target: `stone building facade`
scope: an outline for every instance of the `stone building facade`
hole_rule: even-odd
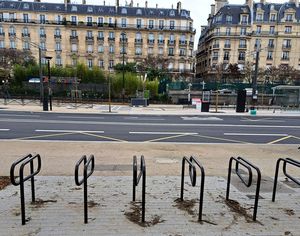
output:
[[[245,4],[235,5],[229,4],[227,0],[215,0],[215,3],[211,5],[211,12],[208,18],[208,24],[202,27],[198,44],[196,70],[196,76],[207,80],[212,79],[216,75],[218,68],[226,69],[229,64],[237,64],[241,72],[246,63],[255,64],[256,51],[259,50],[260,54],[258,64],[260,68],[265,68],[273,66],[283,66],[288,65],[293,67],[298,70],[300,67],[300,13],[299,0],[291,0],[285,3],[270,3],[263,0],[256,2],[252,0],[246,0]]]
[[[80,62],[85,63],[88,67],[97,66],[105,70],[112,69],[114,65],[124,62],[139,62],[149,55],[162,57],[169,60],[168,65],[169,70],[175,73],[187,72],[191,73],[193,69],[193,51],[195,31],[193,27],[193,21],[188,10],[182,9],[181,2],[177,3],[177,8],[159,8],[157,4],[155,8],[149,8],[146,0],[145,6],[134,5],[133,1],[125,6],[121,6],[117,0],[114,6],[106,6],[104,0],[103,5],[86,5],[85,0],[80,4],[72,4],[67,0],[62,4],[36,1],[32,2],[16,1],[0,1],[0,48],[28,50],[38,59],[38,47],[42,48],[42,63],[45,63],[45,56],[52,56],[51,64],[56,66],[75,65]]]

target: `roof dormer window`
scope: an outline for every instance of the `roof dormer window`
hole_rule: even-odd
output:
[[[164,11],[160,11],[159,15],[160,13],[160,15],[164,15]]]
[[[93,12],[93,8],[92,7],[88,7],[87,10],[87,12]]]
[[[10,6],[10,8],[15,8],[15,4],[13,3],[11,3]]]
[[[104,9],[103,8],[99,8],[98,11],[100,12],[104,12]]]
[[[137,9],[136,14],[138,15],[142,15],[142,10],[141,9]]]
[[[173,10],[170,11],[170,16],[175,16],[175,11]]]
[[[110,8],[109,11],[110,13],[114,13],[114,8]]]
[[[127,9],[126,8],[122,8],[121,13],[122,14],[127,14]]]
[[[29,9],[29,4],[28,3],[24,3],[23,8],[24,9]]]
[[[77,6],[72,6],[71,11],[73,12],[77,12]]]

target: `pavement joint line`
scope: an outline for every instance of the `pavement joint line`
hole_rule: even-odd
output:
[[[268,134],[252,133],[224,133],[225,136],[290,136],[287,134]]]
[[[39,130],[35,130],[35,132],[47,132],[52,133],[50,132],[59,133],[65,133],[67,132],[70,133],[68,132],[73,133],[104,133],[104,131],[92,131],[94,130],[89,131],[73,130],[41,130],[37,129]]]
[[[160,138],[149,140],[144,142],[153,142],[163,140],[176,138],[185,136],[189,136],[189,134],[181,134],[179,135],[171,136]]]
[[[197,134],[199,133],[195,133],[181,132],[145,132],[147,131],[143,132],[142,131],[140,132],[130,131],[129,134],[151,134],[149,135],[154,134],[169,135],[190,135]]]
[[[236,143],[247,144],[252,144],[248,142],[241,141],[230,139],[219,138],[211,136],[207,136],[196,134],[198,135],[190,135],[193,136],[200,137],[208,139],[213,139],[223,141],[228,141]]]
[[[57,134],[52,134],[44,135],[32,136],[20,138],[12,139],[10,140],[21,140],[32,139],[39,138],[50,137],[61,136],[75,134],[73,133],[61,133]]]
[[[106,136],[97,135],[90,133],[82,132],[80,133],[88,136],[91,136],[105,139],[112,140],[120,142],[127,142],[129,141],[114,138]]]
[[[275,140],[267,143],[268,144],[274,144],[279,142],[293,137],[294,136],[285,136],[287,137],[283,137]]]

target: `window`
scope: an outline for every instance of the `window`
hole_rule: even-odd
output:
[[[231,24],[232,22],[232,16],[231,15],[227,15],[226,18],[226,22],[227,24]]]
[[[274,48],[274,39],[269,39],[268,44],[269,49],[270,48]]]
[[[170,56],[174,56],[174,48],[168,48],[168,55]]]
[[[13,35],[15,35],[15,28],[12,26],[10,26],[9,29],[9,33]]]
[[[184,63],[179,63],[179,70],[180,72],[184,72]]]
[[[71,16],[71,24],[73,25],[77,25],[77,16]]]
[[[61,43],[60,42],[56,42],[55,50],[57,51],[61,51]]]
[[[141,28],[142,26],[142,20],[140,19],[136,19],[136,26],[137,28]]]
[[[282,58],[280,59],[285,60],[289,60],[289,52],[287,51],[283,51],[282,54]]]
[[[23,14],[23,22],[25,23],[29,23],[29,19],[28,14]]]
[[[164,53],[164,51],[162,47],[159,47],[158,52],[159,55],[163,55]]]
[[[219,53],[217,52],[213,52],[213,55],[212,60],[218,60]]]
[[[120,50],[120,54],[126,54],[126,47],[121,47]]]
[[[62,22],[62,16],[61,15],[57,15],[56,18],[56,22],[57,24],[61,24]]]
[[[39,18],[40,24],[45,24],[46,22],[46,20],[45,15],[40,15]]]
[[[55,34],[56,36],[60,36],[61,34],[61,32],[59,28],[56,28],[55,30]]]
[[[271,22],[275,22],[276,20],[276,14],[271,14],[270,16],[270,20]]]
[[[153,47],[148,47],[148,54],[151,55],[153,54]]]
[[[230,48],[231,46],[230,39],[226,39],[225,42],[224,47],[226,48]]]
[[[46,46],[45,42],[40,42],[40,47],[42,50],[46,50]]]
[[[240,35],[246,35],[246,28],[244,26],[242,29],[241,27]]]
[[[260,48],[261,40],[260,39],[256,39],[255,42],[254,48],[255,46],[255,48],[258,47]]]
[[[224,58],[223,59],[228,61],[230,56],[229,52],[227,51],[225,51],[224,54]]]
[[[9,20],[11,21],[15,21],[16,17],[15,18],[15,13],[9,13]]]
[[[186,56],[186,49],[182,48],[180,48],[179,53],[180,56]]]
[[[98,45],[98,53],[103,53],[104,51],[104,46],[102,45]]]
[[[88,7],[87,10],[87,12],[93,12],[93,8],[92,7]]]
[[[89,44],[87,46],[87,53],[93,53],[93,45]]]
[[[273,52],[272,51],[268,51],[267,54],[267,60],[273,60]]]
[[[87,62],[87,64],[88,68],[92,68],[93,66],[93,60],[92,59],[88,59]]]
[[[30,50],[29,42],[25,41],[23,43],[23,50]]]
[[[215,31],[216,35],[220,35],[220,28],[216,28]]]
[[[171,30],[175,29],[175,22],[176,21],[172,20],[170,22],[170,28]]]
[[[173,70],[174,66],[174,65],[171,61],[168,66],[168,70],[171,71]]]
[[[217,38],[215,41],[214,39],[213,48],[219,48],[220,46],[219,41]]]
[[[109,45],[109,53],[114,53],[115,49],[114,51],[114,45]]]
[[[103,17],[98,17],[98,26],[103,26],[104,21]]]
[[[75,30],[71,30],[71,36],[73,37],[77,37],[77,31]]]
[[[256,21],[261,22],[263,21],[263,14],[259,13],[256,15]]]
[[[27,27],[24,27],[22,31],[23,36],[28,36],[29,35],[29,31]]]
[[[287,14],[286,17],[286,22],[292,22],[293,20],[293,15],[291,14]]]
[[[170,11],[170,16],[175,16],[175,11],[173,10]]]
[[[136,14],[138,15],[142,15],[142,10],[141,9],[137,9]]]
[[[87,18],[87,26],[92,26],[93,20],[93,18],[89,16]]]
[[[91,31],[87,31],[86,37],[87,35],[88,38],[92,38],[93,36],[93,32]]]
[[[159,20],[159,29],[164,29],[164,20]]]
[[[114,66],[114,60],[110,60],[109,63],[109,67],[111,70]]]
[[[121,26],[123,27],[127,27],[127,19],[126,18],[122,18],[121,21]]]
[[[135,54],[138,55],[142,55],[142,48],[139,46],[135,48]]]
[[[77,6],[75,6],[73,5],[71,9],[72,12],[76,12],[77,10]]]
[[[158,37],[158,43],[161,43],[159,44],[164,43],[164,35],[163,34],[159,34]]]
[[[77,64],[77,58],[72,58],[72,63],[71,61],[72,65],[72,66],[76,66]]]
[[[127,14],[127,9],[126,8],[122,8],[121,13],[122,14]]]
[[[14,40],[10,40],[10,49],[16,49],[16,44]]]
[[[257,26],[256,30],[256,34],[261,34],[261,26]]]
[[[3,34],[4,33],[3,28],[0,24],[0,34]]]
[[[291,40],[289,39],[284,39],[283,42],[283,48],[291,48]]]
[[[71,52],[77,52],[78,48],[77,50],[77,44],[74,44],[74,42],[71,46]]]
[[[62,64],[62,60],[60,56],[57,56],[55,60],[55,64],[58,66],[61,66]]]
[[[148,39],[152,41],[153,39],[154,41],[154,34],[153,33],[149,33],[148,38]]]
[[[4,40],[0,40],[0,48],[3,48],[1,49],[5,48]]]
[[[230,36],[231,32],[231,28],[226,28],[226,36]]]
[[[98,31],[98,38],[100,39],[104,39],[104,32],[102,31]]]
[[[149,20],[149,29],[153,29],[154,27],[154,20]]]
[[[104,61],[103,60],[99,60],[98,63],[98,65],[100,68],[104,68]]]
[[[241,20],[242,25],[243,24],[247,24],[248,22],[248,16],[246,15],[242,15]]]
[[[246,39],[240,39],[239,46],[239,48],[246,48],[247,47],[246,43]]]
[[[275,34],[275,26],[270,26],[269,34]]]
[[[113,31],[110,31],[109,34],[109,40],[114,40],[115,39],[115,35]]]
[[[245,52],[241,51],[243,52],[239,52],[239,55],[238,60],[243,61],[245,60]]]
[[[285,33],[288,34],[292,33],[292,26],[285,26]]]
[[[45,28],[41,27],[43,28],[40,28],[40,37],[44,37],[46,35],[45,32]]]
[[[137,32],[136,35],[136,39],[139,41],[141,41],[142,37],[142,34],[139,32]]]

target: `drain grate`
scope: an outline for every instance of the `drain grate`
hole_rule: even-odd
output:
[[[110,164],[106,165],[95,165],[95,166],[94,170],[97,171],[132,171],[132,165],[119,165],[121,164],[117,165]]]

